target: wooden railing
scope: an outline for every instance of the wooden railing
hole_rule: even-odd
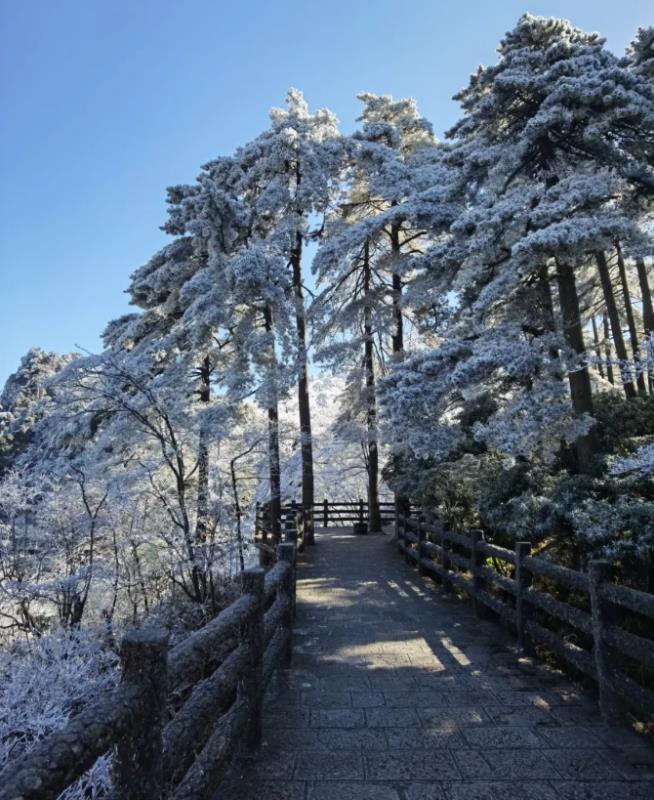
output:
[[[324,527],[360,524],[369,523],[369,504],[361,499],[351,502],[334,502],[324,499],[313,504],[313,516],[315,525]],[[395,502],[380,502],[379,507],[382,524],[390,524],[394,522],[395,516]]]
[[[113,749],[113,779],[112,800],[201,800],[214,796],[237,744],[243,740],[253,748],[261,739],[261,709],[264,690],[277,664],[290,658],[295,599],[295,544],[291,542],[278,545],[278,562],[266,573],[261,567],[244,571],[241,596],[209,623],[169,651],[167,633],[160,629],[136,630],[125,635],[121,648],[122,675],[120,685],[73,717],[63,729],[43,739],[35,748],[0,772],[0,800],[53,800],[92,766],[99,757]]]
[[[322,501],[314,502],[310,510],[302,507],[296,502],[282,505],[280,531],[287,531],[295,526],[298,539],[298,546],[301,551],[305,543],[314,543],[305,534],[311,522],[311,532],[316,527],[335,527],[367,524],[369,520],[369,504],[361,499],[349,502],[334,502],[324,499]],[[265,545],[271,538],[271,526],[264,506],[258,503],[256,511],[255,539]],[[379,502],[379,507],[382,524],[392,524],[395,520],[395,502]]]
[[[282,506],[279,524],[279,538],[295,543],[299,552],[303,552],[306,543],[313,544],[313,528],[308,526],[308,514],[296,502]],[[255,545],[259,550],[261,566],[267,566],[275,557],[275,550],[277,542],[273,534],[269,512],[264,505],[257,502],[255,520]]]
[[[625,704],[641,714],[654,715],[654,693],[632,675],[644,675],[650,685],[654,682],[654,639],[640,635],[642,627],[654,635],[654,595],[613,583],[609,562],[591,560],[587,574],[567,568],[540,557],[532,557],[530,542],[518,542],[512,550],[486,542],[480,531],[454,532],[435,519],[417,515],[397,518],[397,546],[409,563],[416,565],[422,575],[428,575],[438,580],[445,592],[455,587],[468,595],[477,614],[483,617],[488,609],[506,622],[515,632],[522,647],[529,652],[538,644],[595,681],[599,690],[599,704],[607,721],[620,716],[620,707]],[[620,609],[629,611],[632,620],[642,621],[637,634],[627,629],[617,620]],[[565,589],[575,600],[574,605],[552,595],[551,586]],[[619,660],[633,665],[630,677],[616,665]]]

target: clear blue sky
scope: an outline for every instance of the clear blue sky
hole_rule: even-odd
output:
[[[94,351],[100,348],[99,335],[108,320],[128,310],[124,293],[130,273],[164,243],[165,186],[194,180],[200,165],[257,135],[266,125],[269,106],[281,105],[288,86],[302,88],[312,108],[326,105],[336,112],[346,133],[353,129],[358,112],[357,91],[414,96],[439,135],[455,121],[459,110],[451,98],[479,63],[493,63],[497,43],[523,11],[567,18],[580,27],[604,33],[612,50],[621,53],[638,25],[654,23],[651,0],[578,0],[533,2],[508,0],[410,0],[331,0],[323,3],[292,0],[51,0],[0,0],[0,386],[31,345],[67,353],[78,345]]]

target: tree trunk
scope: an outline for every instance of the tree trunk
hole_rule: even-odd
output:
[[[236,470],[236,458],[230,460],[230,466],[232,489],[234,500],[237,528],[237,543],[240,569],[242,574],[245,569],[245,565],[243,541],[242,530],[242,511],[238,491],[238,484]]]
[[[604,313],[602,317],[603,330],[605,343],[604,347],[605,351],[606,365],[607,377],[610,383],[614,385],[615,381],[612,363],[612,358],[610,334],[608,318]]]
[[[654,309],[651,291],[649,285],[647,273],[643,258],[637,258],[636,263],[641,291],[643,311],[643,316],[644,326],[646,334],[654,332]]]
[[[209,480],[209,453],[206,428],[202,425],[199,433],[198,456],[198,471],[197,504],[195,541],[198,545],[206,542],[208,530]],[[198,371],[199,375],[200,385],[198,392],[200,402],[206,404],[210,403],[210,388],[211,366],[209,356],[205,356]]]
[[[313,537],[313,521],[314,483],[310,404],[308,382],[305,312],[304,304],[301,262],[302,254],[302,234],[297,230],[296,240],[291,259],[293,270],[293,283],[296,302],[296,324],[297,328],[299,369],[298,384],[298,400],[301,438],[302,472],[302,504],[307,513],[307,525],[312,527],[305,536],[307,543],[312,543]]]
[[[630,338],[630,342],[637,373],[637,382],[638,392],[642,395],[647,395],[647,388],[645,380],[645,375],[639,364],[639,346],[636,327],[627,276],[625,264],[620,246],[618,244],[617,251],[619,271],[628,326]]]
[[[268,445],[269,467],[270,499],[269,503],[270,523],[270,532],[275,542],[280,541],[281,509],[281,478],[279,444],[279,430],[277,392],[275,385],[274,390],[274,397],[269,398],[268,407]],[[268,304],[264,309],[265,330],[272,335],[273,331],[273,323],[272,310]],[[274,371],[276,360],[274,338],[271,343],[271,371]]]
[[[575,353],[582,355],[586,352],[574,272],[572,265],[557,263],[557,280],[565,340]],[[568,372],[568,377],[573,408],[576,414],[593,414],[592,394],[588,368],[585,367]],[[592,431],[576,440],[576,447],[579,470],[586,473],[589,469],[596,446],[595,437]]]
[[[392,338],[392,350],[399,361],[404,350],[403,323],[401,300],[402,302],[402,282],[400,274],[396,271],[399,267],[400,249],[400,226],[394,223],[391,228],[392,278],[392,299],[394,323],[395,327]]]
[[[597,359],[597,367],[600,375],[603,379],[605,377],[604,366],[603,368],[602,360],[598,330],[596,320],[594,316],[592,316],[591,319],[594,347]]]
[[[368,494],[369,528],[370,532],[378,532],[382,529],[379,505],[378,472],[379,470],[378,457],[374,360],[374,346],[372,324],[372,315],[370,291],[371,287],[371,271],[369,245],[367,238],[364,247],[363,279],[364,285],[364,365],[366,388],[366,422],[368,438]]]
[[[614,343],[620,364],[621,380],[626,397],[631,400],[636,397],[636,392],[629,373],[627,353],[612,285],[607,261],[603,252],[597,252],[596,261],[601,282]]]
[[[392,296],[394,327],[392,338],[392,350],[396,361],[402,360],[404,356],[404,335],[402,309],[402,280],[398,270],[401,251],[400,236],[400,224],[392,224],[391,229],[392,279]],[[410,510],[410,498],[396,492],[394,498],[396,513],[407,517]],[[399,462],[398,456],[393,456],[393,462],[396,469]]]
[[[645,338],[647,339],[650,335],[654,333],[654,309],[652,301],[652,296],[648,280],[645,264],[643,259],[639,257],[636,261],[642,300],[642,308]],[[654,380],[650,370],[649,379],[649,385],[650,393],[654,394]]]

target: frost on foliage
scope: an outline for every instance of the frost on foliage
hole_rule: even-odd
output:
[[[541,270],[545,259],[559,256],[572,264],[588,253],[611,246],[613,238],[628,239],[639,235],[624,202],[633,187],[652,186],[653,174],[644,148],[636,148],[623,131],[637,120],[643,131],[654,131],[654,90],[603,48],[602,40],[595,34],[587,34],[560,20],[547,20],[525,14],[499,47],[499,64],[478,71],[458,97],[466,113],[450,134],[456,139],[448,160],[456,162],[456,152],[460,151],[459,165],[469,184],[477,187],[476,201],[453,227],[455,235],[449,245],[465,256],[457,284],[475,292],[479,313],[492,309],[504,298],[510,299],[516,288]]]
[[[635,451],[631,456],[615,459],[610,466],[610,472],[614,475],[620,477],[625,477],[644,478],[654,476],[654,442],[642,446]]]
[[[314,454],[314,474],[316,503],[324,497],[336,502],[342,500],[353,501],[366,496],[367,476],[361,445],[361,430],[358,425],[354,433],[341,422],[342,410],[341,396],[345,389],[344,379],[334,376],[320,375],[314,377],[312,383],[313,412],[312,419],[312,438]],[[297,416],[297,401],[294,396],[280,403],[282,459],[283,496],[289,499],[295,499],[301,484],[301,454],[298,447],[297,433],[293,429],[293,423]]]
[[[453,143],[441,153],[442,162],[462,176],[451,183],[452,200],[460,191],[460,211],[445,234],[435,226],[439,241],[426,250],[412,299],[426,306],[420,290],[453,288],[457,303],[450,320],[437,330],[444,344],[394,369],[384,384],[382,396],[386,432],[418,456],[441,457],[460,445],[455,431],[466,400],[490,391],[499,408],[475,428],[476,441],[507,455],[552,459],[563,442],[571,443],[589,431],[593,421],[586,415],[574,415],[562,375],[586,368],[589,358],[571,353],[558,332],[552,301],[556,260],[580,268],[596,251],[612,248],[616,239],[641,248],[645,239],[628,199],[637,188],[651,184],[652,174],[644,147],[639,149],[624,132],[637,118],[644,132],[654,130],[654,95],[650,86],[603,48],[603,40],[560,21],[524,15],[500,45],[498,65],[479,70],[459,96],[465,114],[449,135]]]
[[[531,340],[519,330],[508,325],[475,339],[445,340],[440,347],[417,355],[395,368],[382,387],[384,430],[392,438],[396,429],[402,432],[395,439],[403,449],[409,448],[419,457],[444,458],[462,443],[462,433],[458,431],[459,421],[467,401],[484,392],[491,392],[498,409],[476,425],[474,431],[475,439],[489,448],[512,457],[539,457],[549,461],[558,453],[562,442],[572,443],[591,428],[593,420],[572,414],[567,387],[557,376],[551,367],[549,351],[557,342],[556,338],[540,337]]]
[[[501,410],[490,416],[487,422],[476,424],[474,431],[475,439],[485,444],[488,448],[512,457],[530,458],[536,456],[546,462],[551,462],[559,455],[562,443],[573,444],[578,438],[587,434],[593,428],[594,420],[587,415],[575,416],[570,407],[568,391],[561,380],[537,381],[532,386],[532,391],[538,399],[535,403],[532,393],[520,393],[503,404]]]
[[[34,430],[38,423],[53,410],[53,391],[50,384],[52,378],[76,358],[77,354],[61,356],[54,353],[47,353],[37,348],[33,348],[22,358],[20,368],[8,378],[0,398],[0,474],[30,443]]]
[[[324,108],[311,115],[301,92],[292,88],[287,95],[285,109],[274,108],[270,113],[271,127],[251,142],[238,149],[234,157],[241,172],[239,191],[250,196],[253,231],[259,234],[266,233],[268,240],[278,244],[280,251],[288,253],[293,246],[296,233],[307,234],[310,215],[324,213],[331,199],[340,167],[342,144],[335,115]]]
[[[360,118],[361,126],[345,144],[342,179],[345,189],[338,205],[327,217],[323,238],[312,266],[320,290],[310,309],[316,361],[346,375],[346,390],[341,397],[342,409],[338,424],[341,437],[360,442],[364,451],[378,439],[376,417],[376,383],[386,370],[389,360],[400,358],[399,350],[408,349],[412,327],[411,312],[403,300],[403,292],[412,280],[413,262],[425,245],[424,235],[418,226],[421,212],[425,217],[420,190],[433,185],[437,172],[437,145],[430,124],[419,114],[414,99],[396,100],[390,97],[364,93],[358,96],[364,107]],[[405,333],[398,343],[398,316],[402,317]],[[371,362],[364,362],[366,345],[372,352]]]
[[[16,643],[0,652],[0,769],[30,750],[43,738],[64,727],[67,721],[85,705],[111,689],[118,680],[117,657],[101,638],[102,630],[62,631],[25,642]],[[103,756],[95,763],[94,767],[60,797],[64,800],[76,800],[105,797],[110,787],[110,756]]]
[[[635,37],[627,49],[627,62],[637,73],[650,80],[654,79],[654,27],[640,27],[637,32]]]
[[[576,537],[590,548],[608,558],[615,560],[631,559],[636,563],[641,559],[647,559],[654,544],[654,503],[623,496],[612,502],[602,499],[589,499],[570,511]]]
[[[452,367],[470,347],[465,343],[445,342],[438,348],[423,354],[417,354],[396,366],[380,385],[381,420],[385,438],[398,452],[409,451],[419,458],[445,458],[461,443],[463,435],[458,424],[462,402],[460,392],[450,396],[443,386]]]

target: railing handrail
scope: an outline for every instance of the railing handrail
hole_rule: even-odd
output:
[[[261,568],[244,571],[242,595],[207,624],[169,651],[167,632],[160,629],[143,629],[126,633],[121,646],[122,677],[119,685],[76,715],[62,729],[43,739],[29,752],[7,765],[0,775],[0,800],[53,800],[92,766],[96,759],[115,746],[113,799],[118,800],[150,800],[155,797],[194,800],[214,792],[229,762],[229,756],[243,734],[251,747],[260,742],[262,696],[271,674],[282,658],[290,658],[291,634],[295,600],[295,545],[291,541],[277,546],[278,563],[266,574]],[[182,689],[187,696],[171,721],[163,725],[168,694]],[[207,678],[207,666],[213,668]]]

